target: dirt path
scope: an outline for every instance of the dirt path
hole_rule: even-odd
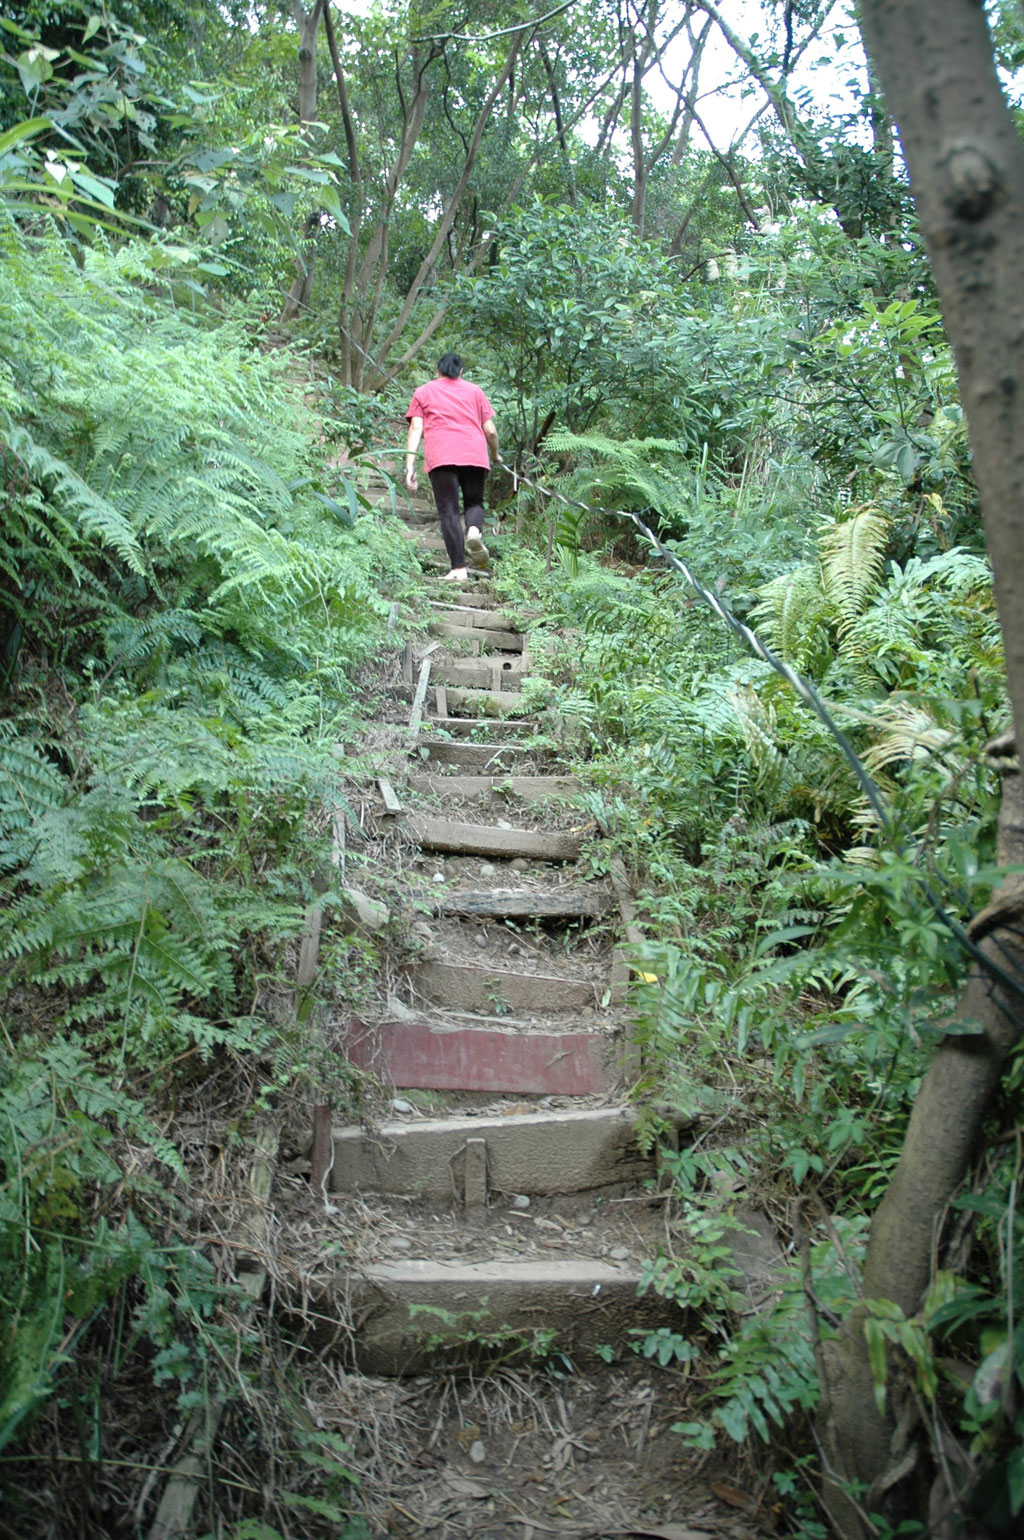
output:
[[[672,1198],[653,1157],[638,1150],[628,1089],[635,1063],[625,1006],[631,909],[623,884],[580,876],[580,857],[598,836],[578,803],[579,785],[552,756],[531,703],[529,634],[499,605],[485,575],[459,592],[425,574],[435,618],[428,639],[408,646],[377,732],[387,771],[369,791],[358,870],[388,871],[387,891],[400,891],[411,946],[385,991],[331,1028],[352,1062],[378,1077],[389,1100],[358,1126],[335,1127],[309,1161],[297,1160],[278,1177],[283,1246],[305,1256],[303,1310],[320,1365],[310,1373],[308,1405],[314,1423],[346,1437],[361,1475],[373,1534],[527,1540],[534,1536],[761,1536],[775,1529],[766,1480],[688,1451],[672,1426],[695,1417],[692,1383],[682,1367],[659,1369],[634,1351],[639,1336],[685,1326],[679,1307],[639,1288],[646,1259],[679,1248]],[[408,509],[409,531],[431,565],[440,546],[431,511],[420,502]]]

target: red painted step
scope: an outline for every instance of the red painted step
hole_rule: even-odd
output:
[[[447,1027],[422,1019],[409,1022],[392,1021],[370,1026],[355,1018],[350,1021],[345,1051],[353,1064],[399,1089],[428,1089],[586,1096],[606,1091],[617,1079],[613,1041],[605,1034],[581,1031],[558,1033]]]

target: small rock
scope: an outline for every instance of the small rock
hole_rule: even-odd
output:
[[[588,1006],[583,1008],[582,1013],[582,1017],[586,1019],[592,1019],[595,1013],[593,1007]]]
[[[609,1253],[611,1260],[618,1261],[624,1261],[628,1260],[630,1256],[630,1252],[628,1248],[623,1246],[618,1246],[611,1249]]]
[[[411,931],[414,936],[424,939],[431,939],[433,935],[433,931],[430,925],[423,921],[415,921],[411,927]]]
[[[411,1103],[404,1099],[400,1098],[394,1098],[391,1104],[392,1110],[397,1113],[404,1114],[409,1114],[413,1113],[414,1109]]]
[[[432,879],[435,884],[443,884],[446,880],[443,872],[435,872]]]
[[[517,1209],[528,1209],[531,1205],[531,1200],[529,1196],[525,1195],[516,1195],[513,1200],[513,1207]]]
[[[488,945],[488,938],[482,933],[477,933],[473,938],[476,945],[477,946],[482,949],[487,949]]]
[[[407,1236],[394,1236],[391,1241],[392,1249],[402,1251],[410,1251],[412,1248],[412,1242]]]
[[[480,875],[486,878],[490,878],[497,875],[497,869],[492,863],[486,862],[480,866]]]
[[[503,830],[510,830],[514,827],[509,821],[502,819],[496,820],[496,827]]]
[[[507,947],[507,952],[509,956],[517,956],[521,954],[522,948],[517,943],[513,943]]]
[[[524,857],[516,857],[509,863],[511,870],[519,872],[527,870],[529,863]]]
[[[344,913],[355,930],[373,933],[387,926],[390,920],[390,913],[386,905],[369,897],[355,888],[347,888],[344,893]]]
[[[476,1440],[471,1445],[468,1452],[469,1458],[474,1464],[480,1464],[484,1462],[486,1458],[486,1453],[484,1443],[480,1440]]]

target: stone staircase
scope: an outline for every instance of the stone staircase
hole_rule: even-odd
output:
[[[378,1125],[334,1128],[327,1186],[333,1206],[371,1201],[387,1210],[373,1247],[348,1279],[355,1362],[367,1373],[402,1376],[434,1364],[457,1365],[468,1344],[493,1339],[531,1355],[541,1341],[576,1364],[598,1365],[626,1354],[634,1333],[678,1321],[678,1310],[653,1293],[638,1297],[644,1263],[664,1236],[665,1208],[653,1155],[641,1153],[627,1090],[636,1070],[624,1004],[628,965],[622,943],[636,938],[624,879],[593,879],[578,869],[597,833],[578,803],[580,782],[535,746],[539,723],[528,715],[529,636],[499,604],[486,576],[461,587],[435,583],[428,642],[405,647],[397,696],[408,749],[407,770],[380,785],[418,919],[412,926],[419,949],[382,1007],[347,1022],[346,1049],[351,1062],[394,1090],[394,1115]],[[407,510],[408,530],[431,563],[440,547],[432,508],[421,498]]]

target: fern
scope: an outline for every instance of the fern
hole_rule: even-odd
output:
[[[881,580],[890,525],[887,517],[869,505],[859,510],[851,519],[825,527],[820,539],[821,558],[825,592],[838,617],[838,628],[841,638],[847,634],[861,615]]]
[[[766,583],[760,590],[758,602],[751,613],[751,624],[768,646],[800,672],[820,676],[831,655],[828,625],[830,609],[822,584],[819,570],[811,564],[804,564]]]

